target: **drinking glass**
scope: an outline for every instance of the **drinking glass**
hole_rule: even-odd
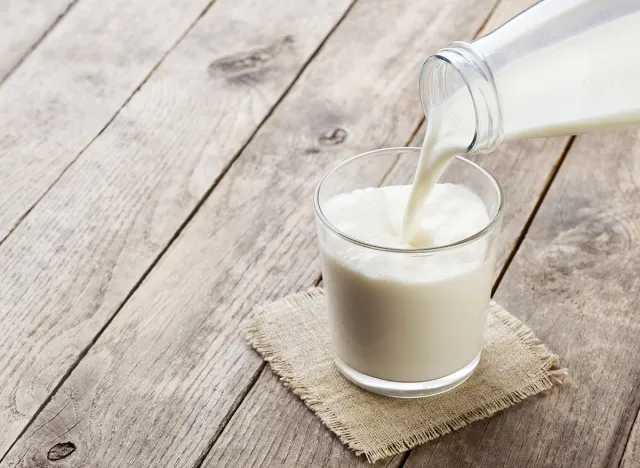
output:
[[[372,186],[371,168],[390,168],[387,176],[380,186],[410,184],[419,158],[420,148],[390,148],[368,152],[349,159],[328,173],[317,186],[314,198],[318,240],[321,252],[323,280],[328,302],[329,324],[334,359],[338,369],[349,380],[367,390],[392,397],[408,398],[429,396],[453,389],[465,381],[477,367],[480,359],[488,307],[494,276],[497,249],[503,211],[503,192],[497,181],[484,169],[463,157],[457,157],[450,163],[439,182],[464,185],[480,197],[487,207],[489,222],[479,231],[467,238],[451,244],[429,248],[403,249],[370,244],[340,231],[327,217],[324,210],[328,202],[337,195]]]

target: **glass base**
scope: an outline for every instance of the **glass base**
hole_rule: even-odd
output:
[[[421,382],[397,382],[380,379],[361,373],[334,356],[335,363],[341,373],[352,382],[364,389],[379,394],[396,398],[418,398],[432,396],[449,391],[460,385],[468,379],[476,368],[480,359],[480,353],[471,361],[471,362],[461,369],[447,376],[438,379]]]

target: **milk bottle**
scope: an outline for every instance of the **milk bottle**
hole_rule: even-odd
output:
[[[524,138],[568,135],[602,129],[640,125],[640,0],[545,0],[536,4],[491,33],[471,43],[456,42],[442,49],[428,59],[423,67],[420,80],[421,98],[427,118],[427,133],[410,201],[407,207],[403,232],[403,240],[410,244],[420,210],[443,169],[456,154],[491,152],[502,142]]]

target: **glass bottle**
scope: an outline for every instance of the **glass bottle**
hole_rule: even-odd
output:
[[[542,0],[489,34],[471,43],[455,42],[428,58],[423,67],[420,79],[420,93],[428,125],[446,126],[449,139],[454,138],[462,151],[480,153],[492,151],[504,140],[580,133],[600,129],[640,125],[640,0]]]

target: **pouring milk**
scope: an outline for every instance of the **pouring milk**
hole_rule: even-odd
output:
[[[503,140],[579,133],[597,129],[640,125],[640,60],[637,56],[637,45],[640,41],[640,3],[623,0],[549,0],[539,3],[499,29],[472,44],[455,43],[427,60],[420,84],[431,93],[422,97],[427,115],[426,134],[412,185],[371,188],[336,195],[321,208],[327,220],[340,232],[357,241],[319,233],[325,283],[328,292],[332,341],[338,367],[348,378],[367,389],[394,396],[424,396],[453,388],[469,376],[479,359],[495,260],[494,244],[488,236],[431,254],[410,249],[436,248],[461,242],[486,229],[501,213],[491,211],[481,197],[465,186],[437,183],[455,156],[467,152],[489,152]],[[406,255],[385,249],[406,249]]]
[[[637,54],[637,47],[640,42],[640,10],[593,28],[579,35],[572,36],[517,59],[495,73],[495,83],[502,106],[505,140],[573,134],[609,128],[640,125],[640,59]],[[473,133],[475,124],[474,110],[466,89],[460,89],[457,93],[432,109],[410,198],[405,213],[402,237],[405,244],[411,244],[416,231],[421,209],[442,172],[453,157],[466,151],[469,142],[468,135]],[[456,132],[451,132],[451,119],[455,119]],[[612,80],[612,70],[617,70],[616,79]]]

